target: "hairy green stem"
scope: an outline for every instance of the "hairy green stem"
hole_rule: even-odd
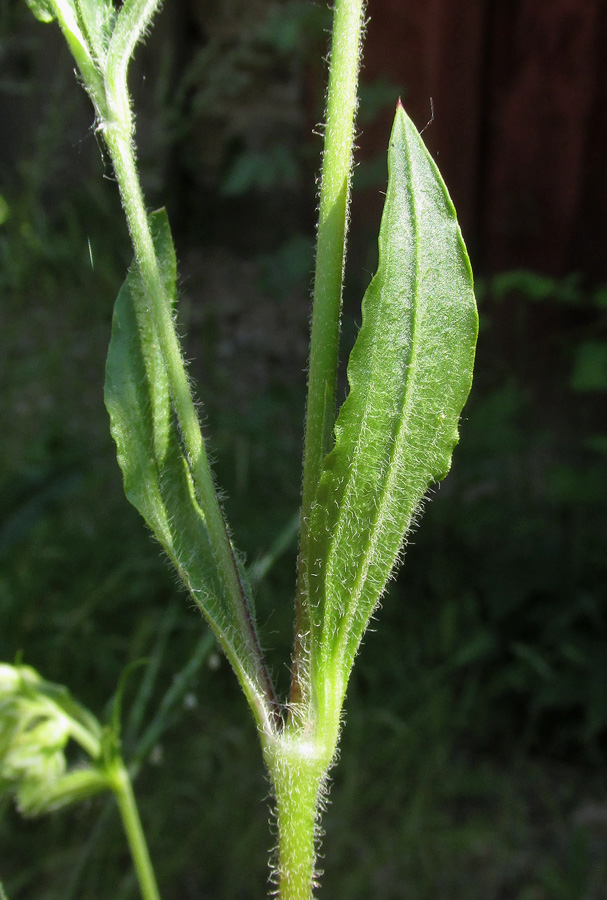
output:
[[[108,115],[127,130],[131,138],[133,126],[131,106],[127,85],[128,68],[136,46],[144,34],[160,4],[160,0],[125,0],[115,24],[107,54],[106,71],[106,94],[108,98]]]
[[[151,862],[147,845],[138,812],[129,775],[121,760],[115,760],[112,764],[109,774],[112,786],[118,805],[123,825],[133,860],[143,900],[161,900]]]
[[[317,773],[308,771],[308,767],[298,766],[288,770],[277,791],[276,811],[280,829],[277,872],[279,896],[280,900],[310,900],[312,889],[315,883],[315,849],[318,796],[321,779]]]
[[[151,318],[170,386],[171,397],[197,493],[205,515],[219,570],[236,617],[245,618],[244,626],[250,637],[251,657],[254,661],[257,685],[249,679],[236,658],[232,660],[260,728],[267,733],[273,730],[276,704],[272,683],[266,668],[253,623],[248,615],[247,601],[215,488],[212,474],[169,305],[166,298],[163,280],[154,246],[138,175],[132,141],[133,123],[127,84],[128,64],[136,44],[145,30],[158,6],[158,0],[126,0],[116,24],[108,52],[105,82],[107,117],[100,124],[112,160],[146,297],[146,309],[136,311],[139,317]]]
[[[138,178],[131,141],[120,124],[116,127],[105,128],[104,135],[113,163],[146,296],[146,309],[137,311],[138,316],[151,317],[157,336],[158,344],[167,373],[174,407],[201,507],[205,510],[206,521],[219,568],[235,616],[247,618],[247,603],[221,509],[214,487],[213,478],[188,380],[165,292]],[[257,674],[257,685],[247,680],[237,657],[231,660],[241,677],[241,684],[261,729],[265,732],[272,732],[275,704],[274,693],[252,622],[248,618],[244,625],[250,636],[250,647]]]
[[[310,353],[302,493],[301,523],[290,717],[285,731],[277,740],[271,753],[266,747],[266,760],[275,785],[279,836],[277,877],[280,900],[311,900],[315,883],[316,840],[321,797],[337,742],[342,695],[337,707],[311,694],[309,650],[310,620],[307,561],[310,519],[325,456],[330,451],[335,415],[340,324],[353,153],[355,116],[358,103],[358,83],[364,19],[365,0],[335,0],[321,185]]]
[[[315,736],[296,734],[288,730],[271,745],[265,746],[265,758],[274,783],[276,802],[276,811],[279,833],[278,855],[276,873],[279,900],[310,900],[316,881],[315,873],[316,849],[318,834],[319,805],[334,747],[325,748],[322,741],[318,741]]]
[[[335,0],[320,197],[310,352],[302,492],[301,522],[293,677],[291,699],[296,702],[301,696],[301,663],[307,649],[301,644],[309,630],[307,568],[307,552],[309,521],[324,459],[331,446],[335,412],[340,323],[353,152],[355,115],[358,103],[358,75],[360,63],[364,16],[365,0]]]

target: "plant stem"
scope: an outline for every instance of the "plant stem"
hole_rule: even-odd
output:
[[[171,397],[199,502],[204,511],[211,544],[234,616],[240,619],[250,644],[250,658],[256,670],[253,678],[245,671],[236,655],[231,659],[260,728],[267,733],[273,730],[276,704],[272,683],[264,661],[254,625],[250,617],[242,583],[216,492],[195,406],[191,393],[151,233],[138,175],[132,141],[133,125],[127,86],[128,62],[138,38],[145,28],[158,5],[158,0],[128,0],[120,13],[109,49],[105,83],[108,116],[101,124],[105,141],[111,156],[145,293],[146,308],[137,310],[137,318],[152,320],[170,387]]]
[[[112,785],[117,801],[127,839],[133,860],[143,900],[161,900],[157,885],[136,804],[129,775],[121,760],[115,760],[112,765],[110,776]]]
[[[279,900],[311,900],[315,879],[316,840],[319,799],[322,791],[330,758],[319,752],[313,740],[293,734],[285,733],[277,739],[272,752],[266,752],[266,761],[271,772],[276,794],[276,811],[279,833],[279,839],[277,871]]]
[[[323,461],[331,446],[335,412],[340,323],[351,180],[355,118],[358,102],[358,75],[360,63],[365,0],[335,0],[322,171],[311,335],[303,473],[300,546],[298,566],[298,593],[295,634],[296,642],[292,699],[297,699],[301,687],[298,683],[298,661],[304,650],[296,645],[308,631],[307,601],[308,593],[306,556],[310,513],[320,478]]]
[[[107,128],[103,132],[110,152],[124,207],[137,262],[145,289],[147,307],[145,312],[153,322],[168,377],[173,401],[201,504],[207,513],[213,546],[219,549],[223,564],[222,571],[230,571],[233,582],[238,580],[220,508],[214,488],[210,466],[202,438],[196,411],[191,395],[163,284],[163,280],[156,255],[140,185],[130,138],[123,135],[120,128]]]
[[[276,704],[271,680],[266,668],[253,623],[248,615],[247,603],[221,509],[214,486],[210,465],[203,440],[196,410],[191,394],[178,340],[173,323],[153,242],[137,172],[130,136],[120,122],[114,126],[106,125],[103,134],[111,156],[123,203],[137,262],[145,290],[146,308],[137,312],[138,317],[151,318],[167,375],[174,407],[200,505],[204,510],[211,543],[234,616],[243,620],[244,630],[249,636],[250,660],[255,666],[255,684],[243,669],[240,658],[234,656],[231,660],[259,725],[265,733],[273,730],[273,714]]]
[[[311,336],[302,493],[301,523],[291,697],[291,713],[285,732],[278,737],[272,752],[266,752],[266,760],[275,785],[279,837],[278,882],[280,900],[311,900],[315,881],[315,847],[320,800],[337,741],[339,726],[339,708],[327,719],[328,710],[316,705],[309,682],[310,596],[307,568],[309,521],[326,454],[330,451],[335,415],[339,339],[354,137],[354,124],[358,101],[358,75],[360,63],[365,0],[335,0],[321,185]]]

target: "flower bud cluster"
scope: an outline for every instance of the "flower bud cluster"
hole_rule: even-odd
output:
[[[67,796],[62,800],[62,785],[69,777],[65,752],[69,739],[73,738],[96,759],[101,751],[101,726],[87,711],[78,706],[65,688],[44,680],[33,668],[23,665],[16,666],[0,663],[0,793],[12,793],[21,812],[27,815],[34,815],[68,802]]]

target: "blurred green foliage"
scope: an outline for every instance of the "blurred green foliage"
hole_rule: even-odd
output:
[[[607,418],[607,285],[587,284],[582,274],[558,281],[533,272],[508,272],[479,283],[482,324],[476,380],[451,474],[432,499],[358,660],[347,704],[347,720],[326,823],[325,896],[468,900],[599,900],[607,893],[605,759],[607,748]],[[70,63],[17,5],[2,6],[0,108],[6,123],[0,214],[1,370],[0,565],[0,658],[12,661],[17,653],[101,716],[127,664],[140,658],[156,659],[159,673],[144,713],[149,718],[196,645],[204,624],[183,598],[137,515],[126,503],[101,397],[112,303],[130,260],[128,242],[114,190],[93,135],[86,99],[73,83]],[[323,28],[318,4],[240,3],[246,26],[236,30],[222,4],[208,4],[200,46],[183,48],[183,36],[168,19],[160,54],[150,39],[145,101],[141,112],[142,164],[152,203],[167,195],[183,266],[183,321],[194,376],[200,376],[209,433],[237,542],[252,563],[287,526],[298,504],[307,320],[313,237],[314,173],[319,145],[307,136],[306,84]],[[165,897],[260,898],[265,895],[267,791],[255,734],[229,667],[213,653],[135,785]],[[0,874],[11,900],[137,896],[113,806],[94,801],[79,813],[23,823],[9,807],[0,810]],[[279,681],[288,681],[294,551],[290,549],[259,584],[257,604]],[[366,274],[354,259],[349,293],[362,296]],[[368,89],[372,109],[393,101],[383,85]],[[124,701],[127,716],[145,670],[131,676]],[[192,211],[194,191],[205,221]],[[345,322],[346,343],[356,326]]]

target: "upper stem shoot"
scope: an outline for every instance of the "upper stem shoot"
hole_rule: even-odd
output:
[[[309,632],[307,565],[307,553],[309,520],[325,456],[330,451],[335,415],[340,326],[353,155],[355,118],[358,104],[358,76],[360,64],[365,4],[364,0],[335,0],[321,184],[310,351],[303,472],[301,522],[293,677],[291,695],[292,702],[299,700],[304,689],[299,680],[302,657],[306,652],[304,636]]]

